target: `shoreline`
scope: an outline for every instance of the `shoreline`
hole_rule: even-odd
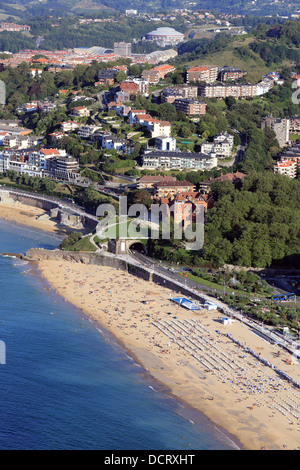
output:
[[[14,224],[32,228],[54,235],[54,234],[58,236],[62,239],[72,231],[73,231],[71,227],[62,226],[57,222],[49,217],[48,216],[46,211],[37,207],[27,205],[16,202],[0,202],[0,219]]]
[[[222,347],[227,348],[227,340],[215,334],[215,328],[226,331],[214,314],[206,311],[196,314],[170,303],[171,290],[140,279],[116,269],[91,265],[84,265],[66,261],[40,261],[32,264],[47,287],[70,303],[102,329],[125,351],[129,353],[129,357],[141,367],[149,380],[154,380],[162,392],[170,396],[190,410],[205,416],[217,428],[241,449],[257,450],[262,449],[273,450],[294,449],[298,447],[299,421],[292,423],[279,413],[273,410],[272,403],[266,399],[257,403],[257,395],[242,395],[246,392],[231,388],[233,374],[224,375],[223,380],[216,374],[211,374],[200,368],[197,361],[170,341],[149,320],[164,311],[161,318],[171,320],[175,316],[189,320],[198,320],[205,325],[210,324],[210,334],[214,336],[214,341],[223,343]],[[234,323],[229,329],[249,346],[253,344],[275,363],[273,348],[244,327],[239,328]],[[147,308],[140,304],[148,297],[149,301]],[[28,218],[26,226],[31,226],[32,218]],[[127,298],[123,301],[119,300],[120,295]],[[107,281],[112,290],[108,293]],[[282,358],[277,364],[282,368]],[[238,358],[241,352],[235,350]],[[150,317],[145,312],[151,311]],[[290,371],[288,365],[285,370]],[[40,226],[35,228],[42,230]]]
[[[140,284],[140,295],[149,295],[149,289],[161,291],[157,295],[164,295],[163,303],[169,300],[168,289],[154,285],[146,281],[134,278],[134,276],[112,268],[84,265],[66,261],[42,261],[37,263],[38,269],[54,291],[81,310],[87,316],[113,335],[134,360],[163,387],[170,391],[171,396],[203,414],[219,428],[224,430],[228,436],[234,436],[233,442],[240,442],[242,448],[253,450],[265,449],[276,450],[286,448],[295,449],[298,443],[296,434],[300,429],[286,427],[292,424],[278,413],[274,416],[274,428],[267,425],[271,406],[264,404],[265,409],[258,410],[262,406],[255,403],[257,398],[246,394],[245,398],[237,397],[237,392],[221,382],[216,374],[209,374],[202,369],[200,380],[197,361],[168,341],[150,323],[143,312],[140,319],[132,317],[134,310],[141,301],[133,296],[137,291],[137,284]],[[109,275],[110,286],[116,287],[119,298],[121,286],[129,293],[130,300],[111,304],[111,308],[118,306],[115,310],[117,314],[106,309],[114,296],[107,300],[107,296],[104,292],[89,302],[85,300],[93,293],[91,289],[99,286],[100,281],[105,285]],[[245,334],[249,342],[258,342],[260,349],[264,341],[240,325],[236,325],[238,334]],[[166,309],[191,320],[195,314],[183,312],[181,307],[168,305]],[[99,303],[105,304],[105,315],[98,314]],[[210,313],[203,312],[201,321],[209,321]],[[82,296],[74,286],[81,282]],[[210,319],[210,328],[215,328],[214,319]],[[134,283],[134,290],[129,291],[130,285],[125,283]],[[268,345],[271,355],[273,346]],[[96,283],[90,283],[93,276]],[[131,311],[126,313],[131,304]],[[145,337],[151,335],[150,341]],[[170,348],[166,351],[159,348]],[[209,334],[215,334],[212,329]],[[128,331],[124,335],[124,328]]]
[[[149,370],[145,368],[143,363],[134,351],[127,346],[125,342],[108,329],[96,319],[83,309],[71,302],[54,288],[40,268],[38,261],[26,261],[30,266],[30,274],[38,277],[47,293],[53,295],[57,295],[77,309],[99,332],[103,336],[107,342],[111,343],[113,347],[117,346],[128,360],[132,361],[137,369],[136,372],[146,386],[174,401],[174,409],[176,406],[176,412],[185,419],[191,422],[197,426],[205,425],[213,429],[213,434],[220,434],[223,441],[228,443],[232,450],[245,450],[244,445],[239,441],[238,437],[231,433],[226,429],[218,425],[208,417],[204,411],[196,408],[183,398],[181,398],[174,394],[169,386],[164,382],[155,377]],[[179,414],[178,407],[181,411]]]

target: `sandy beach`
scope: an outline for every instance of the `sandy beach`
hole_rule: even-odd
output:
[[[246,449],[287,450],[298,449],[300,440],[300,390],[280,378],[272,368],[264,365],[235,342],[236,341],[253,350],[262,357],[300,382],[300,364],[288,365],[285,361],[293,358],[283,350],[271,345],[238,322],[227,325],[222,325],[220,312],[203,310],[192,312],[172,302],[171,298],[179,295],[168,289],[143,280],[117,269],[62,261],[40,261],[37,268],[54,290],[113,335],[137,362],[160,383],[167,387],[172,395],[202,412],[215,423],[237,438]],[[54,233],[61,233],[61,228],[53,221],[49,220],[43,210],[17,203],[11,204],[0,203],[0,218]]]
[[[71,230],[65,227],[61,227],[56,221],[50,219],[47,214],[44,210],[37,207],[22,204],[18,202],[0,202],[0,218],[20,224],[32,227],[41,230],[53,233],[60,235],[67,235]]]
[[[120,270],[65,261],[47,261],[38,262],[38,269],[55,291],[113,334],[134,358],[158,381],[166,386],[172,395],[202,412],[215,423],[237,438],[247,450],[292,450],[298,448],[300,440],[300,391],[278,375],[273,368],[265,365],[235,341],[250,348],[262,357],[300,382],[300,368],[299,364],[287,365],[286,359],[293,359],[289,354],[271,345],[237,321],[229,325],[222,324],[220,312],[206,310],[190,311],[174,303],[171,298],[178,295],[168,289],[143,280]]]

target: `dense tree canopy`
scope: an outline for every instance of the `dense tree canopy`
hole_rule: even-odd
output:
[[[283,261],[287,258],[292,259],[300,255],[300,184],[299,180],[292,180],[285,176],[274,175],[270,172],[252,173],[245,178],[239,187],[235,187],[231,182],[219,183],[214,183],[212,190],[216,202],[214,208],[208,212],[208,223],[206,229],[206,239],[202,257],[217,265],[228,263],[244,266],[261,267],[267,267],[277,262]]]

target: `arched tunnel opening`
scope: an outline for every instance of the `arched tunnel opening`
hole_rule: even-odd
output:
[[[135,252],[140,253],[146,255],[147,255],[147,247],[141,242],[137,242],[139,241],[132,243],[129,248],[129,252],[130,250],[133,254]]]

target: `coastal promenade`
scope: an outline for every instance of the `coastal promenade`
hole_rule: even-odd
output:
[[[11,198],[24,204],[36,206],[41,208],[47,211],[55,209],[59,210],[63,216],[65,220],[73,216],[81,219],[82,223],[90,233],[94,230],[98,223],[98,218],[86,212],[79,206],[70,202],[57,198],[49,196],[5,187],[0,187],[0,200],[6,197]]]
[[[265,340],[272,344],[279,346],[285,349],[297,359],[300,359],[300,346],[297,342],[287,339],[268,328],[249,318],[240,311],[213,297],[204,292],[201,285],[201,290],[198,284],[192,281],[185,280],[183,281],[181,276],[163,267],[153,260],[153,261],[146,257],[139,258],[129,254],[127,255],[117,255],[118,258],[136,266],[144,269],[153,275],[158,276],[158,282],[165,285],[167,282],[176,285],[185,295],[189,295],[193,298],[202,302],[210,302],[217,305],[218,311],[226,316],[229,316],[243,323],[254,331]],[[113,256],[109,253],[101,253],[105,256]],[[213,293],[213,288],[209,290]],[[161,277],[161,283],[159,280]]]

